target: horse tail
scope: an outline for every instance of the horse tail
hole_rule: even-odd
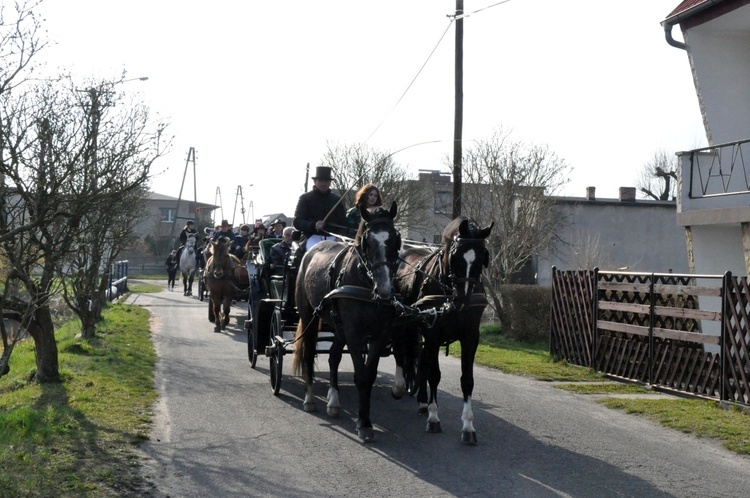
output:
[[[292,364],[293,374],[298,376],[306,374],[306,366],[305,357],[306,341],[304,337],[304,326],[301,319],[298,323],[295,335],[295,346],[293,354]]]

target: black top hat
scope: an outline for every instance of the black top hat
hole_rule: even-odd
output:
[[[280,218],[277,218],[271,222],[269,226],[273,227],[273,226],[277,224],[281,224],[283,226],[281,227],[286,227],[286,222]]]
[[[317,166],[316,169],[315,176],[312,177],[313,180],[331,180],[331,167]]]

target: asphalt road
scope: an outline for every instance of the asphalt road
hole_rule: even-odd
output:
[[[255,370],[249,367],[244,326],[245,302],[233,307],[230,325],[224,333],[214,333],[205,302],[167,290],[156,294],[133,294],[127,302],[145,307],[152,313],[152,332],[159,358],[155,380],[160,396],[150,442],[144,444],[144,476],[153,482],[160,497],[346,497],[442,497],[446,496],[499,497],[746,497],[750,488],[750,460],[722,449],[718,443],[689,436],[638,417],[605,408],[589,397],[563,391],[545,383],[475,367],[474,412],[479,445],[470,448],[459,443],[461,403],[458,360],[441,356],[442,380],[439,400],[443,434],[425,434],[425,420],[416,415],[416,399],[392,400],[390,393],[394,364],[391,358],[383,358],[373,398],[373,421],[376,426],[376,442],[367,444],[360,442],[354,429],[356,398],[349,362],[343,364],[340,419],[331,419],[325,414],[324,399],[327,388],[327,356],[319,356],[316,391],[320,398],[318,413],[302,411],[303,381],[290,375],[287,360],[280,396],[272,395],[266,357],[261,357]]]

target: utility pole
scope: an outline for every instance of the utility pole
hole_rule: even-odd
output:
[[[195,151],[194,147],[190,147],[187,156],[180,192],[178,198],[171,230],[170,237],[171,241],[174,241],[174,237],[177,221],[180,217],[179,214],[179,210],[182,198],[182,195],[189,166],[192,161],[193,169],[194,191],[194,203],[197,203],[197,189],[196,176],[195,155]],[[193,218],[185,218],[189,220]]]
[[[220,217],[218,222],[216,221],[215,214],[214,215],[214,226],[218,225],[223,219],[224,214],[223,211],[223,203],[221,195],[221,191],[219,186],[217,186],[215,194],[215,198],[214,205],[218,205],[220,209]]]
[[[241,215],[242,215],[242,223],[245,224],[246,222],[245,216],[244,199],[242,187],[241,185],[238,185],[235,198],[235,203],[233,213],[232,222],[232,226],[234,226],[235,218],[236,213],[238,204],[239,203]]]
[[[453,196],[452,217],[455,218],[461,215],[462,170],[462,136],[463,114],[463,24],[464,4],[464,0],[456,0],[456,14],[455,63],[455,104],[454,127],[453,172]]]

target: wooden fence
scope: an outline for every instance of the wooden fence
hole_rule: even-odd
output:
[[[578,365],[587,366],[609,375],[642,382],[660,388],[704,397],[750,405],[750,357],[748,347],[750,340],[750,292],[746,277],[738,278],[731,275],[700,275],[589,271],[559,271],[553,267],[550,351],[552,355]]]

